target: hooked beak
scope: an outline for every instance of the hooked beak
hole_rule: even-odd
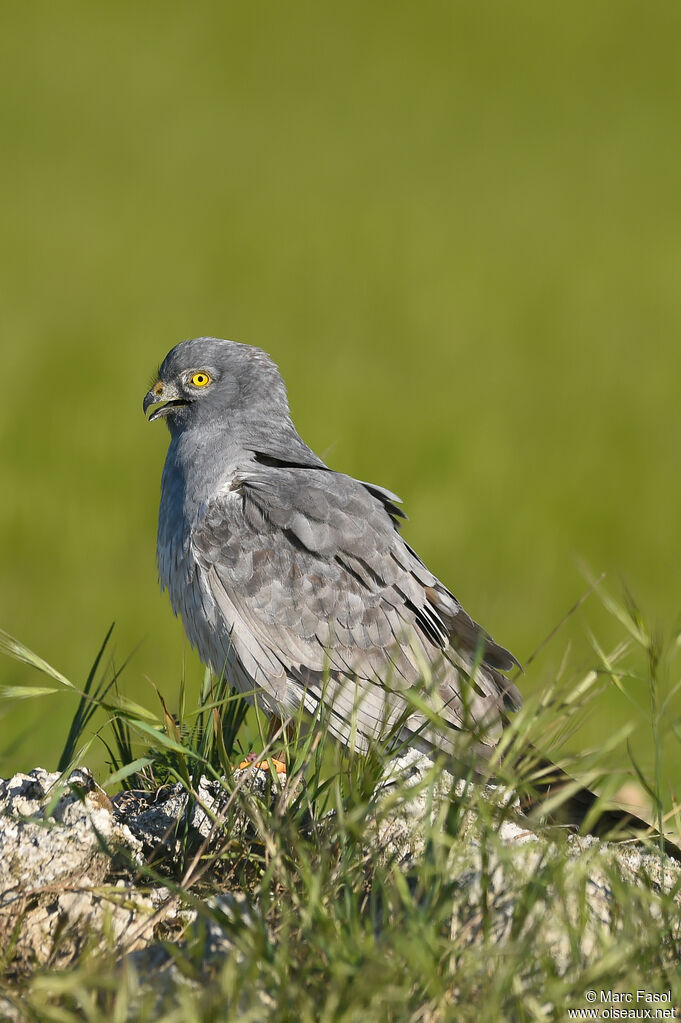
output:
[[[143,410],[149,422],[169,414],[177,407],[189,405],[187,400],[181,397],[176,389],[172,384],[168,385],[159,380],[147,393],[143,401]],[[151,407],[153,411],[146,415]]]

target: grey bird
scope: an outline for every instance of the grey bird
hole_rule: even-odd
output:
[[[157,547],[160,580],[203,662],[274,716],[286,721],[303,709],[315,714],[322,706],[329,729],[342,742],[366,751],[372,740],[392,728],[402,740],[428,753],[443,752],[453,765],[482,774],[507,722],[507,713],[521,707],[521,693],[504,673],[518,664],[511,653],[496,643],[467,613],[449,589],[434,576],[400,534],[400,499],[388,490],[330,469],[301,439],[292,422],[284,383],[274,362],[259,348],[209,336],[181,342],[168,353],[142,405],[150,421],[164,416],[172,437],[163,469]],[[557,786],[569,789],[559,815],[562,822],[580,826],[599,798],[587,788],[580,788],[552,762],[538,758],[539,777],[526,804],[532,807]],[[605,810],[588,830],[600,834],[649,830],[647,823],[624,810]],[[665,840],[667,853],[681,859],[678,848]]]
[[[449,589],[432,574],[400,534],[400,499],[388,490],[330,469],[301,439],[292,422],[285,386],[274,361],[258,347],[205,336],[180,343],[168,353],[143,404],[150,421],[164,416],[172,436],[163,470],[157,547],[160,580],[202,661],[218,674],[224,670],[235,687],[279,719],[293,717],[301,707],[315,714],[321,700],[331,734],[363,751],[373,738],[401,723],[400,737],[425,750],[457,755],[464,734],[475,760],[486,761],[499,740],[507,712],[521,707],[520,692],[504,673],[518,662],[470,617]],[[404,693],[425,685],[428,708],[407,707]]]

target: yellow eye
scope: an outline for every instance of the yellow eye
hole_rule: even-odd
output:
[[[212,381],[210,376],[207,372],[201,371],[193,374],[190,379],[190,383],[195,387],[202,388],[208,385]]]

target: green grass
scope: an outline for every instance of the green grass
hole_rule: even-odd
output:
[[[588,990],[672,992],[672,1006],[681,1002],[679,893],[640,873],[635,884],[624,883],[618,869],[590,848],[571,861],[561,838],[529,870],[518,850],[500,842],[498,827],[515,813],[502,803],[493,806],[474,785],[439,800],[442,765],[435,765],[419,785],[432,793],[433,814],[420,825],[417,839],[378,843],[377,837],[412,795],[400,781],[387,794],[376,788],[395,758],[383,745],[360,757],[323,740],[323,721],[290,745],[288,785],[277,799],[256,799],[234,784],[228,765],[239,747],[263,746],[252,719],[244,720],[242,701],[207,675],[198,707],[181,700],[182,715],[170,715],[160,693],[155,714],[126,702],[115,691],[120,678],[109,672],[91,671],[92,682],[83,699],[105,714],[106,725],[84,718],[81,703],[65,745],[87,762],[93,728],[106,740],[116,774],[105,783],[112,793],[120,784],[153,788],[163,781],[179,781],[193,793],[202,774],[221,779],[231,803],[216,824],[215,845],[186,848],[174,865],[157,861],[138,881],[145,888],[168,885],[197,920],[191,926],[178,917],[156,920],[156,938],[163,942],[176,970],[120,957],[122,949],[92,946],[66,969],[28,968],[8,957],[0,993],[21,1007],[24,1020],[66,1022],[115,1020],[190,1021],[194,1020],[335,1021],[562,1020],[569,1008],[586,1008]],[[602,593],[609,612],[617,622],[621,640],[613,651],[594,654],[594,669],[584,674],[565,664],[563,676],[514,719],[499,776],[515,786],[523,784],[517,761],[532,743],[560,758],[577,778],[611,780],[603,759],[612,736],[574,760],[560,754],[567,734],[610,685],[648,698],[648,705],[635,704],[630,729],[651,729],[656,756],[653,775],[639,777],[659,814],[667,802],[664,740],[671,736],[678,757],[681,728],[669,710],[673,693],[663,675],[678,672],[678,649],[658,644],[632,600],[619,601]],[[611,923],[592,933],[584,906],[593,897],[594,870],[614,893]],[[69,692],[71,684],[22,645],[5,637],[3,651],[29,662]],[[217,924],[231,947],[227,954],[210,953],[209,929]],[[514,908],[508,932],[499,938],[500,907],[511,899]],[[677,836],[681,831],[674,806],[663,826]],[[27,691],[4,693],[6,700],[29,696]],[[35,700],[44,701],[43,686],[35,686]],[[228,892],[230,904],[213,901]]]

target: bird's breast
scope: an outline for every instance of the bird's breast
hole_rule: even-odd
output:
[[[172,460],[170,453],[163,471],[157,538],[157,559],[160,585],[163,590],[167,590],[174,613],[181,618],[190,641],[197,649],[203,663],[213,663],[216,610],[213,602],[202,581],[200,572],[192,547],[192,509],[188,504],[184,477]]]

